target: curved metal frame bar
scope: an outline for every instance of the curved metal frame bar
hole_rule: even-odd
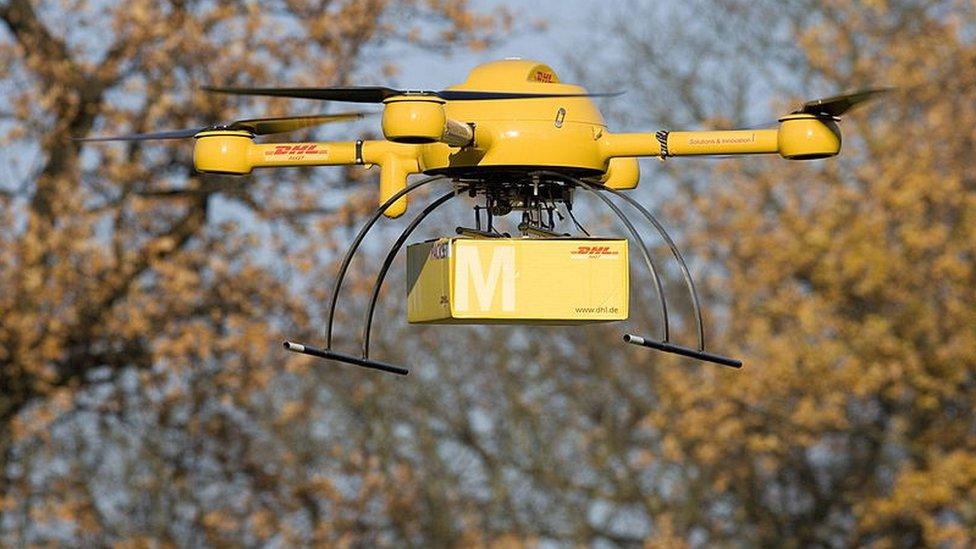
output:
[[[668,325],[665,325],[666,338],[660,342],[631,334],[625,334],[623,338],[625,342],[715,363],[734,368],[742,368],[742,361],[705,351],[704,329],[699,298],[688,268],[676,245],[659,221],[648,210],[635,200],[614,189],[559,173],[546,171],[537,173],[561,178],[575,185],[585,188],[598,196],[620,216],[624,219],[619,209],[612,205],[611,201],[599,193],[600,190],[608,191],[612,194],[621,198],[637,210],[652,224],[669,246],[680,267],[692,300],[694,313],[697,322],[699,346],[697,350],[670,343],[667,338]],[[652,275],[655,279],[663,303],[664,297],[660,282],[652,267]],[[625,220],[628,227],[633,232],[632,226]],[[647,259],[649,253],[642,248]]]
[[[436,181],[447,179],[442,174],[421,180],[407,186],[396,193],[376,209],[374,213],[361,229],[348,248],[338,271],[330,301],[327,323],[326,345],[325,350],[331,350],[335,309],[343,281],[352,259],[366,235],[389,207],[401,198],[419,188]]]
[[[400,249],[412,233],[427,216],[442,205],[458,195],[463,189],[456,189],[443,195],[436,200],[432,202],[411,221],[391,247],[376,278],[364,321],[364,326],[362,334],[362,357],[368,359],[372,321],[379,294],[386,275]]]
[[[704,328],[699,297],[687,265],[674,242],[663,226],[650,211],[634,199],[615,189],[604,187],[605,190],[625,201],[640,212],[656,229],[668,245],[680,268],[687,288],[692,299],[693,307],[693,313],[696,319],[700,352],[704,352],[705,348]]]
[[[738,368],[742,365],[741,361],[705,352],[704,330],[699,298],[688,268],[677,247],[660,222],[641,204],[617,190],[561,173],[543,170],[533,173],[561,179],[574,187],[581,187],[597,197],[615,213],[639,245],[646,265],[652,276],[661,305],[664,337],[660,343],[630,334],[623,335],[625,342]],[[372,320],[383,281],[400,249],[419,224],[432,212],[458,194],[458,189],[453,189],[425,207],[402,232],[387,254],[380,272],[376,279],[365,317],[361,358],[332,351],[332,340],[335,312],[341,287],[352,259],[365,237],[387,209],[398,200],[417,189],[430,183],[448,178],[442,174],[418,181],[401,189],[381,205],[361,228],[347,250],[340,265],[330,299],[327,323],[327,346],[322,349],[286,341],[284,345],[288,350],[402,375],[406,375],[409,371],[402,367],[368,359]],[[680,267],[693,302],[693,307],[698,327],[699,350],[693,350],[669,342],[670,330],[666,299],[662,282],[652,260],[648,249],[640,234],[620,208],[598,191],[607,191],[625,201],[640,212],[656,229],[669,246]]]
[[[675,243],[659,220],[646,208],[636,200],[616,189],[590,183],[591,186],[608,192],[620,198],[639,211],[655,228],[668,245],[682,272],[683,278],[692,300],[694,314],[697,326],[699,346],[699,351],[704,352],[705,344],[703,320],[699,297],[688,267]],[[588,183],[575,177],[563,175],[562,177],[578,185]]]
[[[663,333],[663,341],[668,343],[670,334],[669,320],[666,299],[662,282],[652,260],[646,245],[639,233],[620,208],[609,199],[599,193],[602,186],[556,172],[541,171],[533,173],[541,175],[547,175],[561,178],[576,186],[582,187],[601,200],[617,215],[639,245],[645,262],[653,278],[661,305]]]

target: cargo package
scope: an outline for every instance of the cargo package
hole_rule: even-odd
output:
[[[468,238],[459,237],[431,240],[409,246],[407,263],[408,321],[414,323],[482,324],[487,323],[520,324],[578,324],[624,320],[628,318],[629,278],[627,241],[622,239],[580,238],[533,239],[529,238]]]

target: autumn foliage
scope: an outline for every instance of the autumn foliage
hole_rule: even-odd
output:
[[[710,348],[745,360],[743,371],[721,370],[619,344],[622,328],[408,328],[395,298],[384,301],[375,353],[413,367],[405,380],[282,353],[284,336],[319,342],[336,256],[375,199],[369,171],[284,170],[237,179],[194,174],[187,143],[94,146],[71,141],[72,136],[181,127],[314,107],[284,102],[241,102],[199,93],[201,85],[390,83],[398,51],[488,46],[509,23],[505,13],[479,14],[462,1],[80,2],[0,1],[0,134],[4,138],[0,182],[0,545],[203,545],[506,546],[549,541],[570,545],[971,545],[976,539],[976,167],[976,12],[971,2],[947,1],[646,3],[597,17],[610,39],[579,77],[630,87],[628,99],[609,108],[618,126],[683,128],[740,126],[761,112],[784,112],[794,101],[863,87],[898,86],[886,100],[844,119],[845,149],[837,159],[803,163],[772,159],[648,163],[639,197],[673,226],[705,293]],[[379,247],[366,244],[366,257],[354,264],[336,342],[353,347]],[[652,295],[635,270],[634,325],[654,330]],[[687,316],[674,284],[676,313]],[[595,209],[580,208],[597,225]]]

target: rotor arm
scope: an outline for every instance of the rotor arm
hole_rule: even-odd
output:
[[[411,174],[420,172],[418,146],[379,140],[348,142],[300,142],[255,144],[250,132],[235,130],[204,131],[197,135],[194,151],[194,166],[201,172],[241,175],[248,174],[255,168],[338,165],[378,165],[380,169],[380,204],[406,186],[407,177]],[[391,205],[386,211],[387,217],[397,217],[406,211],[406,202],[404,198]]]
[[[599,139],[600,149],[605,158],[648,156],[664,157],[681,156],[778,154],[787,159],[800,160],[822,158],[835,155],[839,152],[841,144],[840,131],[834,119],[802,113],[796,113],[780,118],[778,128],[716,131],[659,131],[655,133],[638,133],[604,134]]]
[[[356,142],[311,142],[297,143],[282,143],[252,144],[248,151],[248,158],[251,168],[310,166],[337,165],[353,165],[362,162],[357,162]]]
[[[359,146],[354,142],[291,142],[256,144],[252,133],[240,130],[213,130],[200,132],[196,136],[193,155],[194,167],[201,172],[241,175],[250,173],[254,168],[329,165],[356,165]]]
[[[292,143],[253,145],[250,152],[253,167],[340,165],[376,165],[380,167],[380,179],[379,202],[382,203],[406,186],[407,177],[411,174],[420,172],[417,156],[417,146],[394,143],[383,140],[352,142]],[[403,197],[386,209],[385,214],[389,217],[398,217],[406,211],[407,198]]]
[[[665,144],[662,148],[662,156],[734,155],[771,154],[779,152],[778,139],[778,129],[764,129],[758,130],[698,131],[688,131],[658,132],[658,140],[663,139]]]
[[[600,151],[606,159],[626,157],[661,156],[661,145],[655,137],[655,134],[645,133],[604,133],[599,140]]]
[[[661,131],[654,133],[625,133],[604,135],[600,142],[601,150],[608,158],[648,156],[658,157],[709,155],[762,154],[777,153],[779,149],[777,143],[778,129],[765,130],[697,131]]]

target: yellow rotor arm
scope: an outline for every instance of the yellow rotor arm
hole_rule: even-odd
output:
[[[780,127],[773,129],[710,131],[661,131],[654,134],[640,133],[605,134],[600,142],[601,150],[607,158],[642,156],[668,157],[673,156],[778,154],[786,158],[795,160],[821,158],[835,155],[839,152],[841,144],[840,132],[834,120],[807,114],[793,114],[780,119]]]
[[[405,186],[408,175],[420,172],[417,145],[395,143],[384,140],[348,142],[313,142],[257,144],[253,142],[253,136],[245,131],[216,130],[197,133],[194,151],[194,167],[201,172],[242,175],[250,173],[254,168],[341,165],[378,165],[380,169],[380,203],[384,202]],[[384,214],[390,217],[398,217],[406,211],[407,201],[405,196],[389,207]]]

